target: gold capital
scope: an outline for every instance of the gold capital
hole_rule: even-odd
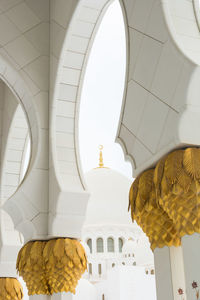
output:
[[[87,261],[84,249],[80,242],[74,239],[62,238],[58,238],[47,241],[36,241],[28,242],[19,252],[16,266],[20,276],[22,276],[28,288],[29,295],[41,294],[52,295],[53,293],[66,292],[75,293],[75,289],[78,283],[78,281],[87,268]]]
[[[150,169],[141,174],[133,183],[130,190],[129,197],[129,208],[131,208],[131,213],[133,222],[135,220],[145,233],[148,237],[151,244],[151,249],[153,250],[157,247],[172,246],[180,246],[180,239],[172,221],[164,210],[157,204],[156,197],[155,188],[153,180],[154,173],[154,169]]]
[[[6,278],[1,277],[0,280],[0,300],[12,299],[13,300],[19,300],[23,299],[23,290],[21,285],[19,281],[15,278],[8,277]]]
[[[180,245],[181,238],[185,235],[190,235],[194,233],[200,233],[200,148],[193,147],[182,150],[177,150],[167,155],[158,162],[155,168],[144,172],[136,178],[131,187],[129,195],[129,207],[131,210],[132,219],[136,221],[142,228],[149,238],[151,244],[151,248],[167,246],[176,246]]]
[[[190,235],[194,233],[200,233],[200,148],[188,148],[184,150],[177,150],[169,154],[156,165],[154,180],[156,186],[157,200],[162,207],[169,216],[172,219],[176,229],[181,237],[185,235]]]

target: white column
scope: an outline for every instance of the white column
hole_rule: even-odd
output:
[[[64,292],[62,293],[56,293],[50,296],[46,295],[39,295],[29,296],[29,300],[73,300],[73,294],[69,293],[64,293]],[[87,300],[86,298],[85,300]]]
[[[69,293],[55,293],[57,294],[53,294],[50,299],[53,300],[72,300],[73,298],[73,294]],[[88,299],[84,299],[82,300],[86,300]]]
[[[191,298],[187,298],[186,292],[185,277],[184,269],[183,256],[182,247],[175,247],[173,246],[171,247],[170,248],[171,267],[172,275],[173,288],[174,294],[174,300],[180,300],[180,296],[178,292],[179,289],[182,289],[184,294],[183,295],[183,299],[186,300]]]
[[[190,236],[187,235],[182,238],[182,244],[183,258],[185,274],[186,285],[187,295],[188,299],[197,299],[196,297],[196,293],[199,289],[200,292],[200,234],[194,233],[196,234],[194,234]],[[193,281],[197,282],[198,286],[198,288],[196,289],[192,287],[192,285]]]
[[[29,296],[29,299],[32,300],[73,300],[73,294],[69,293],[56,293],[50,296],[44,295],[39,295]],[[87,300],[86,298],[85,300]]]
[[[29,296],[29,300],[50,300],[51,298],[51,296],[43,295],[32,295],[34,296]]]
[[[16,266],[16,262],[0,262],[0,277],[17,277]]]
[[[154,258],[155,268],[156,282],[157,296],[157,300],[174,300],[173,291],[172,275],[171,268],[170,251],[169,247],[166,246],[162,248],[156,248],[154,251]]]

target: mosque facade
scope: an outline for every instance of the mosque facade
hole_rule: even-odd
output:
[[[98,167],[85,174],[86,183],[91,194],[87,209],[86,218],[82,232],[82,244],[86,250],[88,261],[88,270],[84,275],[80,286],[77,287],[77,294],[73,300],[80,300],[84,299],[83,294],[88,291],[87,299],[96,300],[125,300],[139,299],[144,300],[148,297],[151,300],[156,300],[155,273],[154,260],[148,239],[136,223],[134,223],[130,220],[127,208],[127,199],[131,183],[129,179],[114,170],[104,167],[102,157],[100,157],[100,163]]]

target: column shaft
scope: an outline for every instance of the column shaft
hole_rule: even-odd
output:
[[[199,259],[200,253],[200,234],[196,233],[192,234],[194,235],[189,236],[187,235],[182,238],[183,259],[184,263],[185,278],[186,282],[186,287],[188,299],[198,299],[197,294],[200,289],[199,290],[200,284],[200,257]],[[197,287],[194,286],[197,284]]]
[[[34,296],[29,296],[29,300],[50,300],[51,298],[51,296],[45,295],[32,295]]]
[[[69,291],[69,293],[61,293],[53,294],[50,299],[53,300],[73,300],[73,293],[72,295]]]
[[[160,248],[156,248],[154,251],[155,273],[156,277],[157,299],[158,300],[174,300],[173,291],[172,275],[171,270],[170,252],[169,248],[165,246],[166,247]]]
[[[186,300],[187,300],[186,289],[185,280],[184,265],[182,247],[180,246],[181,247],[177,247],[171,246],[173,247],[170,247],[171,268],[172,276],[173,287],[174,295],[174,300],[180,300],[180,295],[182,289],[183,292],[183,299]]]
[[[50,296],[46,295],[37,295],[29,296],[29,299],[32,300],[73,300],[73,293],[72,295],[69,291],[69,293],[56,293]]]

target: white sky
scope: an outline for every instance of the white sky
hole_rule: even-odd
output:
[[[79,137],[81,160],[84,173],[98,166],[98,161],[99,153],[98,146],[103,143],[104,147],[103,154],[104,160],[104,165],[116,170],[131,178],[131,164],[124,161],[124,156],[120,145],[114,143],[119,119],[123,94],[124,89],[125,71],[126,55],[125,32],[122,13],[120,5],[118,1],[113,2],[108,9],[103,19],[98,31],[90,54],[83,85],[81,100],[79,126]]]

